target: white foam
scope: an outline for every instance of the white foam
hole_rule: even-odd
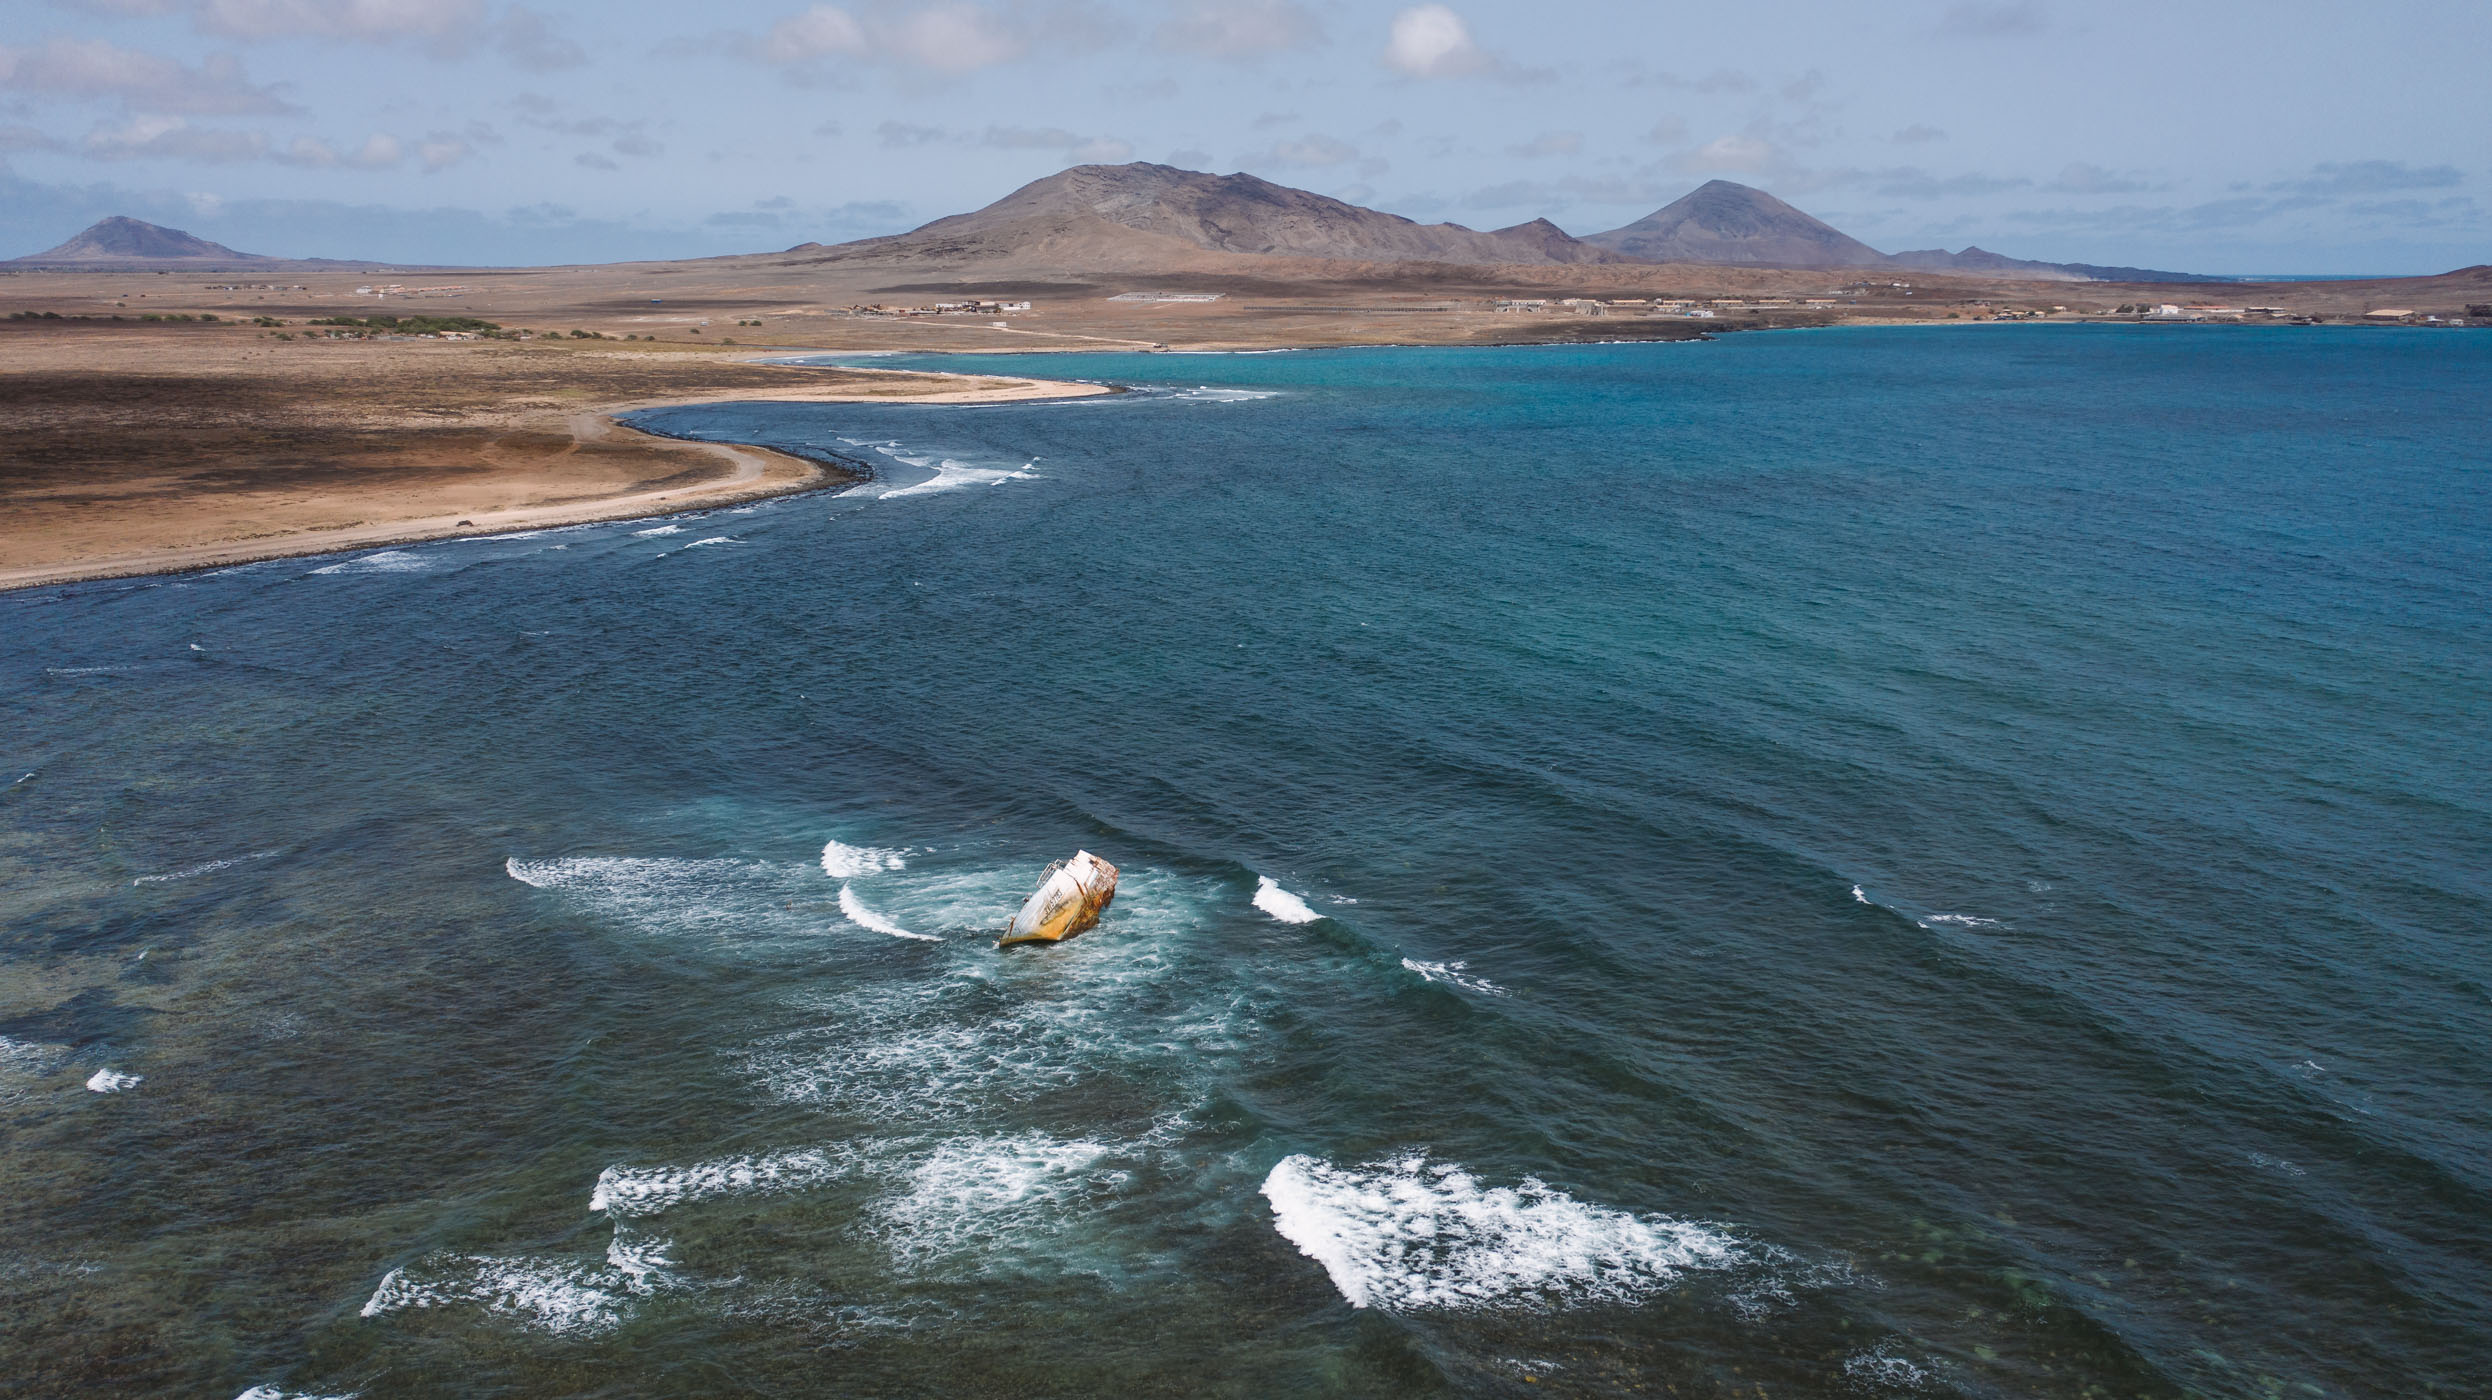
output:
[[[225,859],[213,860],[172,872],[138,877],[131,882],[135,886],[184,880],[277,855],[281,852],[273,849]]]
[[[108,1094],[120,1092],[136,1086],[142,1082],[144,1076],[124,1073],[108,1068],[101,1068],[85,1082],[85,1087],[92,1092]]]
[[[1928,1372],[1911,1361],[1894,1353],[1895,1342],[1890,1340],[1846,1358],[1843,1369],[1846,1381],[1859,1389],[1895,1389],[1916,1390],[1925,1388],[1931,1380]]]
[[[1872,903],[1860,885],[1856,884],[1851,888],[1852,897],[1860,904],[1867,905]]]
[[[686,544],[682,549],[689,549],[712,545],[743,543],[743,541],[728,536],[719,536],[700,539]]]
[[[305,1392],[288,1392],[273,1384],[260,1384],[249,1389],[237,1396],[235,1400],[355,1400],[360,1395],[360,1391],[328,1395]]]
[[[899,870],[905,867],[904,853],[896,850],[851,846],[833,839],[824,846],[819,860],[824,873],[832,879],[847,880],[885,870]]]
[[[56,1072],[69,1059],[70,1047],[18,1040],[0,1035],[0,1103],[26,1097],[31,1091],[30,1082],[40,1080]]]
[[[23,1041],[0,1035],[0,1073],[33,1077],[52,1072],[68,1052],[66,1047],[44,1043]]]
[[[731,859],[691,859],[596,856],[534,861],[508,858],[505,871],[515,880],[577,900],[599,915],[657,935],[697,934],[722,939],[819,936],[820,921],[789,909],[798,899],[819,897],[810,869]]]
[[[442,1255],[390,1271],[361,1310],[361,1317],[375,1318],[399,1311],[470,1305],[556,1336],[590,1336],[613,1330],[625,1320],[643,1282],[621,1268],[559,1259]]]
[[[1430,1165],[1421,1157],[1347,1169],[1302,1154],[1278,1162],[1262,1185],[1278,1232],[1323,1267],[1338,1291],[1355,1307],[1406,1310],[1498,1307],[1546,1300],[1631,1302],[1668,1286],[1687,1270],[1728,1267],[1742,1257],[1732,1238],[1703,1224],[1585,1204],[1530,1177],[1515,1187],[1485,1187],[1457,1165]]]
[[[1252,899],[1252,905],[1278,921],[1293,924],[1303,924],[1313,922],[1322,916],[1308,906],[1301,897],[1281,887],[1269,877],[1258,877],[1257,889]]]
[[[851,1171],[853,1159],[816,1148],[757,1156],[728,1157],[681,1167],[637,1168],[613,1165],[602,1171],[592,1192],[589,1209],[619,1219],[652,1216],[688,1202],[728,1195],[774,1194],[804,1190],[839,1178]]]
[[[44,668],[46,674],[57,675],[85,675],[122,673],[136,670],[136,666],[122,665],[71,667],[48,667]]]
[[[1039,479],[1034,460],[1014,469],[977,466],[946,457],[931,463],[935,474],[929,480],[877,493],[876,499],[883,500],[942,493],[982,485],[999,485],[1008,481]],[[924,462],[888,453],[913,465],[928,465]]]
[[[943,1256],[990,1253],[1059,1230],[1086,1199],[1111,1194],[1126,1181],[1126,1173],[1100,1169],[1109,1147],[1094,1141],[1062,1141],[1040,1132],[1007,1136],[961,1138],[943,1142],[910,1169],[906,1190],[878,1201],[872,1211],[874,1227],[900,1262],[922,1264]]]
[[[1994,929],[2007,927],[2001,920],[1956,913],[1936,913],[1921,921],[1924,927],[1941,924],[1980,929]]]
[[[609,1269],[626,1280],[628,1289],[635,1294],[647,1294],[674,1281],[671,1241],[662,1237],[629,1235],[619,1226],[607,1250],[607,1264]]]
[[[1505,996],[1511,993],[1488,980],[1467,974],[1468,961],[1425,962],[1403,957],[1401,966],[1428,981],[1446,983],[1486,995]]]
[[[1213,876],[1185,878],[1129,865],[1120,879],[1113,927],[1053,948],[1045,959],[997,959],[966,937],[942,945],[952,956],[836,992],[792,989],[790,1028],[752,1041],[739,1056],[744,1069],[773,1099],[818,1105],[914,1128],[1062,1093],[1105,1075],[1137,1075],[1159,1083],[1194,1083],[1247,1053],[1254,992],[1235,985],[1223,963],[1207,981],[1173,977],[1188,934],[1234,898],[1234,887]],[[939,868],[868,886],[876,907],[911,929],[993,933],[1027,895],[1034,870],[1027,862],[1001,866]]]
[[[1189,390],[1180,390],[1169,393],[1165,397],[1180,401],[1222,403],[1233,403],[1265,400],[1280,397],[1279,391],[1275,391],[1199,386]]]
[[[429,567],[429,561],[422,556],[399,550],[384,551],[312,570],[311,575],[323,575],[377,573],[402,573],[422,571]]]
[[[684,527],[677,524],[668,524],[632,532],[637,537],[652,537],[665,536],[682,533]]]
[[[848,885],[842,885],[838,902],[843,915],[859,926],[878,933],[900,938],[938,942],[942,941],[938,936],[916,933],[890,921],[863,904]]]

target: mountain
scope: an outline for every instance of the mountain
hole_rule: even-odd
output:
[[[85,264],[155,262],[205,263],[264,262],[277,260],[239,252],[181,231],[122,216],[106,217],[67,241],[47,251],[11,260],[20,264]]]
[[[1926,270],[1966,272],[1999,277],[2041,280],[2096,281],[2131,283],[2176,283],[2222,281],[2229,279],[2139,268],[2020,260],[1970,246],[1960,252],[1950,253],[1943,249],[1915,250],[1893,254],[1889,261],[1896,265]]]
[[[1075,167],[1031,183],[980,210],[937,220],[909,233],[839,246],[834,255],[1030,261],[1053,259],[1068,267],[1132,264],[1184,250],[1353,261],[1430,261],[1466,264],[1561,264],[1617,261],[1612,255],[1573,238],[1544,219],[1490,232],[1452,224],[1424,224],[1243,174],[1221,176],[1139,162]]]
[[[1968,245],[1962,252],[1951,253],[1944,249],[1913,250],[1893,254],[1888,260],[1891,264],[1923,270],[1968,272],[1998,277],[2037,280],[2088,280],[2084,276],[2058,264],[2012,258]]]
[[[1887,256],[1765,192],[1717,178],[1646,217],[1617,229],[1587,236],[1582,241],[1632,259],[1651,262],[1818,267],[1883,265]]]

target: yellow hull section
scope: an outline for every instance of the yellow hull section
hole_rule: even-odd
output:
[[[1056,943],[1092,928],[1115,896],[1117,868],[1084,850],[1071,859],[1049,867],[1035,892],[1011,921],[999,942],[999,948],[1027,943]]]

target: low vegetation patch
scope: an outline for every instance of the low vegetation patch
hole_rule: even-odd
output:
[[[456,316],[407,316],[376,315],[366,318],[338,316],[308,320],[307,325],[338,327],[373,333],[419,335],[450,333],[481,334],[499,332],[502,328],[499,324],[472,317]]]

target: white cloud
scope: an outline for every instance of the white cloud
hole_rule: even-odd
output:
[[[266,137],[259,132],[193,127],[182,117],[140,115],[117,127],[98,126],[85,137],[80,148],[91,158],[106,160],[157,159],[220,163],[255,159],[266,151]]]
[[[827,58],[887,59],[943,73],[965,73],[1018,59],[1030,49],[1029,41],[1020,26],[989,8],[970,3],[939,3],[900,14],[884,11],[860,16],[836,5],[818,4],[776,23],[753,50],[765,62],[798,70]]]
[[[384,133],[374,133],[356,152],[342,153],[326,142],[309,136],[298,137],[287,150],[272,153],[272,158],[280,163],[316,168],[345,168],[375,170],[394,168],[403,162],[405,154],[403,145],[397,137]]]
[[[234,115],[292,110],[268,89],[248,83],[239,60],[230,55],[210,55],[195,69],[156,55],[119,47],[103,40],[55,37],[30,48],[0,45],[0,88],[68,98],[118,98],[130,107],[162,113]]]
[[[503,57],[518,67],[533,72],[548,72],[580,66],[587,61],[586,52],[580,45],[561,34],[546,16],[522,6],[512,6],[495,27],[496,45]]]
[[[1476,72],[1490,65],[1488,57],[1478,48],[1461,16],[1443,4],[1425,4],[1401,10],[1392,21],[1384,59],[1389,66],[1415,77],[1450,76]]]
[[[932,143],[946,139],[950,134],[942,129],[887,120],[877,125],[875,132],[879,142],[884,148],[904,148]]]
[[[816,5],[801,14],[786,18],[775,24],[761,43],[761,56],[777,65],[798,63],[833,55],[864,56],[871,48],[863,26],[845,10],[832,5]]]
[[[1028,48],[1017,28],[985,8],[969,4],[941,4],[916,11],[884,34],[883,45],[896,57],[939,72],[964,73],[1016,59]]]
[[[416,153],[419,162],[426,173],[433,173],[463,161],[473,154],[473,147],[468,140],[452,133],[434,132],[417,144]]]
[[[1251,60],[1282,52],[1314,48],[1324,40],[1322,25],[1313,12],[1293,0],[1194,0],[1183,13],[1161,24],[1155,37],[1158,47],[1167,50],[1200,53],[1231,60]]]
[[[148,17],[165,15],[182,8],[187,0],[64,0],[72,7],[94,13],[134,17]]]
[[[245,38],[308,37],[375,42],[415,39],[451,44],[483,28],[485,16],[483,0],[205,0],[195,16],[201,29]]]
[[[1896,144],[1919,144],[1944,140],[1948,137],[1944,130],[1929,125],[1916,123],[1897,130],[1890,139]]]

